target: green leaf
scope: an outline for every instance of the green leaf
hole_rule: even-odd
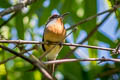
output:
[[[73,33],[74,42],[75,44],[78,37],[80,34],[80,29],[74,32]]]
[[[25,33],[23,21],[23,16],[21,12],[19,12],[16,16],[15,26],[17,30],[17,32],[18,38],[24,40],[24,33]]]
[[[85,0],[85,2],[83,3],[85,3],[84,7],[85,11],[84,18],[86,18],[93,15],[97,13],[97,1],[96,0],[92,0],[92,5],[90,0]],[[82,27],[88,34],[96,25],[96,18],[92,20],[87,22],[88,23],[83,24]],[[97,39],[95,38],[97,37],[95,33],[94,32],[94,36],[93,34],[88,41],[88,45],[97,45],[98,43]],[[96,58],[97,56],[97,50],[89,49],[88,48],[89,54],[89,56],[92,57]],[[95,62],[91,62],[93,64],[97,64]]]
[[[21,77],[24,79],[22,80],[34,80],[34,77],[33,72],[24,72]],[[29,77],[28,78],[28,76],[29,76]]]
[[[28,16],[31,20],[31,18],[35,12],[41,8],[42,8],[42,3],[43,5],[44,0],[40,1],[38,1],[34,3],[30,6],[30,11],[29,9],[28,14],[27,12],[25,16]],[[42,12],[42,11],[41,10],[41,12]]]
[[[9,0],[0,0],[0,8],[7,8],[11,6],[11,4],[7,1]]]
[[[115,47],[115,43],[109,38],[104,34],[98,31],[97,34],[97,38],[98,40],[108,44],[112,47]]]
[[[43,8],[43,7],[36,11],[36,13],[39,19],[38,22],[39,22],[38,26],[40,26],[44,24],[45,25],[49,16],[50,16],[52,10],[56,8],[54,7],[57,7],[59,2],[58,0],[50,0],[50,4],[49,7],[45,8]]]
[[[82,67],[80,63],[78,62],[72,62],[74,63],[70,62],[72,63],[67,63],[61,64],[59,68],[61,69],[59,70],[63,73],[64,77],[64,80],[83,80],[84,79],[85,80],[85,77],[86,75],[81,73],[85,71],[82,71]],[[84,75],[84,77],[82,76]]]
[[[84,3],[85,3],[84,7],[85,11],[84,18],[85,18],[95,15],[97,12],[97,1],[96,0],[92,0],[92,5],[90,0],[85,0]],[[88,32],[90,32],[96,25],[96,18],[92,20],[87,22],[87,23],[84,24],[82,28],[86,30]]]

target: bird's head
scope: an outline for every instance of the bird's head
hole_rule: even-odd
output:
[[[59,18],[63,20],[65,16],[69,14],[69,12],[68,12],[66,13],[65,13],[61,15],[56,14],[52,15],[49,19],[50,20],[58,19]]]
[[[55,14],[51,16],[50,17],[48,21],[48,23],[54,20],[61,20],[62,21],[63,20],[65,16],[69,14],[69,12],[68,12],[66,13],[65,13],[61,15]]]

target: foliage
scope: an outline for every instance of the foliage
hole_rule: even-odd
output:
[[[42,39],[43,29],[46,22],[49,16],[53,13],[57,13],[62,14],[66,12],[70,12],[70,13],[66,18],[65,16],[64,23],[67,25],[71,25],[75,24],[83,19],[84,19],[90,16],[96,15],[98,10],[97,6],[100,4],[96,2],[101,0],[39,0],[38,0],[34,3],[33,3],[17,13],[8,23],[3,26],[0,27],[0,37],[3,36],[3,38],[12,40],[12,39],[33,40],[40,40]],[[120,63],[115,63],[109,62],[98,64],[95,62],[85,63],[87,62],[70,62],[72,63],[67,63],[61,64],[57,67],[56,72],[56,76],[60,78],[57,79],[62,80],[92,80],[96,79],[101,80],[116,80],[120,78],[119,68],[120,64]],[[2,64],[0,66],[0,80],[40,80],[42,76],[42,74],[37,70],[36,70],[32,72],[28,72],[27,70],[31,69],[33,66],[27,62],[22,59],[18,57],[14,59],[7,62],[8,63]],[[117,39],[112,39],[108,36],[99,30],[97,30],[87,41],[85,44],[94,45],[99,46],[100,43],[103,43],[108,46],[114,48],[118,43],[120,39],[119,40],[120,37],[115,38]],[[66,42],[70,42],[72,39],[74,43],[76,43],[80,42],[80,37],[81,39],[82,34],[87,36],[89,34],[91,30],[95,28],[98,23],[99,23],[97,18],[94,19],[86,23],[79,25],[77,31],[72,33],[71,38],[67,38]],[[0,0],[0,10],[6,9],[16,3],[17,3],[17,0]],[[12,44],[4,44],[4,45],[9,47],[18,52],[22,51],[21,50],[30,48],[35,45],[21,45],[17,46]],[[85,52],[88,57],[92,57],[94,58],[99,57],[99,50],[88,49],[84,49],[86,50],[79,48]],[[118,8],[114,16],[116,20],[118,23],[114,29],[116,30],[114,33],[115,35],[120,33],[119,32],[120,26],[119,27],[120,17],[120,11]],[[2,61],[12,56],[14,56],[8,52],[1,49],[0,50],[0,61]],[[65,46],[60,53],[59,57],[58,58],[60,59],[64,57],[72,48],[67,46],[68,47]],[[120,0],[103,0],[102,1],[106,3],[105,5],[111,6],[116,4],[116,1],[118,5]],[[37,50],[34,50],[28,53],[31,53],[38,57],[42,54],[41,44],[39,49],[38,47]],[[0,19],[0,24],[1,24],[9,18],[12,14],[9,14]],[[110,55],[105,57],[109,57],[114,58],[119,58],[119,56],[120,55],[112,56],[107,52],[102,53],[104,54],[108,54]],[[70,56],[70,58],[78,58],[79,55],[75,54],[75,55]],[[29,57],[27,53],[26,52],[26,56]],[[57,76],[61,74],[62,77]],[[77,53],[82,54],[76,51],[75,53]],[[101,27],[105,27],[104,25]],[[84,58],[86,57],[81,57]]]

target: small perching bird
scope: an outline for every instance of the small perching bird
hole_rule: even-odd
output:
[[[66,33],[66,29],[64,27],[63,20],[65,15],[69,14],[68,13],[64,13],[66,14],[60,15],[55,14],[50,17],[46,25],[45,26],[43,37],[43,42],[49,42],[53,43],[56,42],[54,43],[64,42],[65,41]],[[46,56],[46,58],[48,61],[55,60],[56,60],[57,57],[62,48],[62,45],[57,45],[51,50],[50,51]],[[55,45],[42,44],[42,47],[44,51],[47,51],[53,47]],[[53,75],[55,65],[53,64],[48,67],[49,71],[49,73]]]

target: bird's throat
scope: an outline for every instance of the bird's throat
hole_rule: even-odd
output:
[[[50,22],[46,25],[46,30],[45,28],[46,31],[45,32],[44,39],[51,41],[51,40],[57,42],[58,42],[64,39],[66,34],[66,32],[64,28],[64,26],[61,20],[60,19],[56,19]]]

